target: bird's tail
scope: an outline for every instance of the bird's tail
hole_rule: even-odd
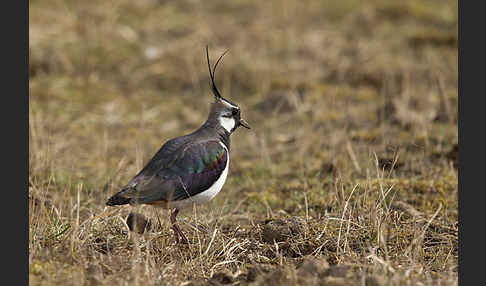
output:
[[[132,201],[130,200],[132,199],[121,196],[120,193],[117,193],[107,200],[106,205],[108,206],[123,205],[128,204]]]

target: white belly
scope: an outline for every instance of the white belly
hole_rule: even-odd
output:
[[[220,143],[227,153],[227,160],[225,168],[218,179],[216,180],[210,188],[205,191],[198,194],[189,198],[182,200],[174,201],[170,202],[170,206],[180,209],[189,206],[193,204],[199,204],[207,202],[214,198],[218,194],[222,188],[227,178],[229,166],[229,154],[228,150],[224,144],[220,142]]]

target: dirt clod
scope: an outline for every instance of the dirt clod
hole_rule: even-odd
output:
[[[230,274],[223,272],[216,272],[218,273],[214,273],[208,282],[212,285],[221,285],[230,284],[232,283],[234,279],[233,278]]]
[[[126,220],[126,222],[130,230],[137,233],[142,234],[150,228],[151,224],[151,223],[144,215],[131,212],[128,216]]]
[[[278,219],[267,221],[264,226],[262,236],[264,241],[268,243],[278,242],[282,242],[299,235],[303,233],[305,226],[305,222],[302,218],[293,217],[288,219]]]
[[[384,169],[385,170],[393,170],[401,168],[404,164],[400,162],[395,162],[395,159],[393,158],[379,158],[378,161],[380,168]]]

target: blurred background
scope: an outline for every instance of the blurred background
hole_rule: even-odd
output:
[[[385,152],[388,145],[420,149],[418,161],[423,159],[423,151],[442,152],[457,142],[457,1],[352,1],[143,1],[30,1],[29,64],[30,85],[30,170],[32,176],[46,167],[56,174],[98,185],[111,176],[122,158],[126,158],[123,172],[128,176],[140,168],[165,140],[196,129],[206,118],[211,100],[204,46],[209,45],[211,58],[215,61],[226,48],[230,50],[216,74],[217,83],[224,95],[242,106],[242,114],[254,127],[253,131],[239,130],[233,137],[234,155],[243,159],[233,161],[233,171],[248,169],[239,163],[248,159],[251,166],[266,169],[282,169],[280,162],[291,162],[300,166],[296,170],[306,170],[320,166],[310,166],[317,155],[327,162],[353,171],[345,142],[351,142],[358,161],[368,158],[368,151]],[[422,161],[414,167],[420,169]]]
[[[381,170],[386,178],[385,187],[393,185],[397,200],[401,199],[421,211],[431,214],[441,205],[440,217],[446,225],[457,223],[458,17],[457,1],[441,0],[409,0],[271,1],[126,0],[112,1],[30,0],[29,5],[29,196],[50,201],[68,216],[77,211],[81,221],[103,210],[105,201],[139,171],[166,140],[193,131],[205,121],[212,99],[204,47],[208,45],[212,63],[229,48],[216,73],[216,82],[223,96],[239,104],[244,118],[251,124],[253,130],[239,129],[233,134],[230,175],[222,193],[208,206],[228,213],[237,204],[231,198],[245,199],[238,206],[238,211],[260,220],[283,214],[319,216],[325,212],[341,216],[342,204],[357,182],[371,192],[377,187],[376,179]],[[31,233],[42,230],[31,221]]]

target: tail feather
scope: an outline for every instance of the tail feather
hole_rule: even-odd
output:
[[[107,206],[123,205],[128,204],[132,201],[130,200],[132,199],[121,196],[119,193],[114,195],[111,198],[110,197],[106,203]]]

